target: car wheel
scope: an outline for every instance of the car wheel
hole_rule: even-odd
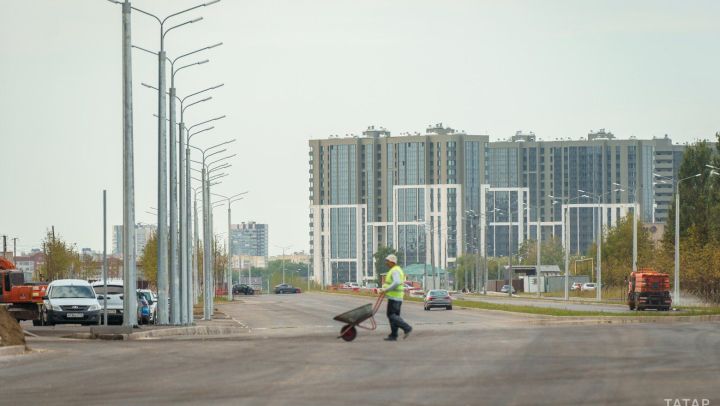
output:
[[[33,327],[34,326],[40,326],[42,325],[42,321],[38,319],[34,319],[36,320],[32,320]]]
[[[446,310],[452,310],[452,306],[448,306],[447,305]]]
[[[43,324],[47,326],[53,326],[54,324],[50,319],[47,313],[47,311],[44,311],[43,314]]]

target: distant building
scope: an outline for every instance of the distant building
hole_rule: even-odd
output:
[[[230,229],[231,235],[230,253],[234,256],[236,255],[255,256],[266,258],[268,257],[268,224],[259,224],[255,222],[244,222],[240,224],[233,224]]]
[[[299,252],[295,252],[291,254],[273,256],[269,258],[270,261],[283,260],[283,259],[289,262],[308,264],[312,263],[311,262],[311,256],[303,251]]]
[[[22,255],[14,258],[14,262],[17,269],[23,271],[25,280],[27,281],[36,280],[36,281],[41,279],[41,275],[38,274],[41,267],[45,262],[45,256],[43,252],[39,251],[35,251],[28,255]]]
[[[144,251],[146,245],[152,235],[156,232],[157,228],[155,225],[139,223],[135,226],[136,242],[135,246],[136,248],[136,258],[138,258]],[[123,256],[123,225],[113,225],[112,254],[119,257]]]
[[[669,137],[646,139],[619,139],[604,129],[593,131],[578,139],[539,140],[533,132],[518,132],[509,139],[491,142],[489,135],[472,135],[438,124],[427,128],[426,132],[391,136],[387,129],[370,127],[360,135],[309,140],[309,235],[315,280],[324,284],[362,281],[375,275],[373,255],[380,246],[390,246],[403,253],[403,265],[430,264],[444,269],[453,268],[458,257],[469,252],[499,256],[516,253],[525,240],[560,238],[564,246],[574,254],[585,252],[594,243],[600,218],[604,229],[615,226],[619,219],[637,210],[643,222],[666,223],[673,192],[673,183],[659,181],[655,174],[676,180],[685,146],[673,144]]]
[[[238,255],[233,255],[231,264],[233,269],[240,270],[247,270],[253,268],[263,268],[267,267],[267,261],[266,257],[260,256]]]

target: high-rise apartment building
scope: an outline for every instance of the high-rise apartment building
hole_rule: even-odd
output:
[[[309,140],[310,188],[310,243],[315,279],[325,283],[358,282],[375,277],[373,254],[382,245],[392,246],[403,253],[404,265],[429,264],[450,269],[461,254],[475,251],[493,256],[506,256],[510,248],[514,253],[525,240],[536,239],[539,224],[542,239],[563,236],[567,225],[570,236],[563,244],[578,252],[585,251],[594,241],[600,217],[604,227],[612,226],[622,217],[638,208],[644,222],[665,221],[672,196],[672,185],[656,184],[653,173],[673,177],[679,169],[683,148],[672,144],[669,138],[642,140],[619,140],[607,131],[590,132],[585,140],[538,141],[533,133],[518,133],[507,141],[490,142],[488,135],[470,135],[438,124],[427,129],[425,134],[408,134],[392,137],[387,129],[371,127],[361,135]],[[562,222],[564,209],[568,210],[568,221]]]
[[[263,257],[267,260],[268,254],[268,224],[259,224],[255,222],[244,223],[231,225],[231,255]]]
[[[139,259],[143,252],[147,243],[158,228],[155,225],[139,223],[135,227],[136,243],[135,241],[136,257]],[[123,256],[123,225],[113,225],[112,254],[118,256]]]

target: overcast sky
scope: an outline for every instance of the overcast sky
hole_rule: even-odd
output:
[[[713,136],[720,128],[720,1],[519,1],[227,0],[184,16],[205,19],[167,34],[167,51],[171,57],[220,41],[225,45],[197,57],[212,62],[179,72],[176,85],[181,96],[222,82],[226,86],[213,93],[214,100],[189,109],[185,122],[195,123],[223,113],[229,117],[195,140],[200,147],[237,137],[232,151],[238,153],[228,178],[214,190],[227,195],[249,190],[248,198],[233,206],[233,223],[250,220],[269,224],[271,255],[280,251],[276,246],[291,245],[294,250],[308,250],[308,139],[362,132],[369,125],[385,126],[394,134],[424,130],[428,124],[440,122],[471,134],[489,134],[492,139],[508,138],[517,130],[534,131],[541,139],[581,138],[591,129],[606,128],[620,137],[650,138],[667,134],[680,143]],[[50,225],[69,242],[99,250],[102,246],[102,189],[109,190],[109,225],[122,223],[121,7],[102,0],[0,0],[4,17],[0,29],[0,166],[3,190],[0,196],[0,234],[18,238],[19,252],[38,246]],[[134,129],[137,221],[154,224],[156,219],[145,211],[157,206],[157,153],[156,94],[139,83],[157,84],[156,57],[136,50],[133,54]],[[153,49],[159,48],[157,22],[135,12],[132,21],[134,44]],[[186,0],[136,0],[132,5],[163,16],[199,3]],[[217,231],[226,230],[226,210],[220,207],[215,214]]]

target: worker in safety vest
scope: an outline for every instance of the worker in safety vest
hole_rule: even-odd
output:
[[[404,293],[404,286],[405,276],[403,270],[397,264],[397,257],[392,254],[387,256],[385,260],[386,265],[389,269],[384,281],[383,288],[379,289],[379,292],[384,292],[388,299],[387,308],[387,316],[389,320],[391,331],[390,335],[383,340],[389,341],[396,341],[398,337],[398,329],[401,329],[405,332],[403,338],[407,338],[413,328],[400,317],[401,309]]]

